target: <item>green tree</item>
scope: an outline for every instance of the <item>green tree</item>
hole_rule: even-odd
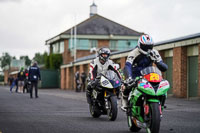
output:
[[[24,59],[25,60],[25,64],[26,66],[30,66],[31,65],[31,61],[28,56],[20,56],[20,59]]]
[[[3,52],[1,59],[0,57],[1,63],[1,68],[3,69],[7,66],[11,67],[10,66],[10,64],[12,57],[8,54],[10,53],[5,52],[4,54]]]
[[[35,55],[33,59],[33,60],[37,61],[38,64],[45,64],[44,60],[45,62],[44,55],[44,54],[39,53],[35,53]]]
[[[60,54],[51,54],[49,57],[49,61],[50,69],[59,69],[61,64],[62,64],[62,55]]]
[[[45,68],[49,69],[50,67],[50,55],[49,57],[47,53],[44,54],[45,64]]]

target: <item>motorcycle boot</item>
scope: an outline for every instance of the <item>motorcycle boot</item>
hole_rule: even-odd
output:
[[[128,96],[127,96],[122,93],[122,99],[121,97],[122,106],[121,107],[122,111],[126,112],[127,111],[128,103]]]

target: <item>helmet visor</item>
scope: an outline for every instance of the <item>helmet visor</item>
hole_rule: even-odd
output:
[[[108,58],[108,54],[104,53],[100,55],[104,58]]]
[[[153,45],[148,45],[140,44],[140,47],[142,50],[147,52],[148,50],[152,50],[153,49]]]

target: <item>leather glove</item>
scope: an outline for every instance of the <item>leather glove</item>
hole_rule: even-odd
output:
[[[131,88],[134,84],[135,86],[135,80],[131,78],[133,77],[129,77],[129,78],[125,80],[124,84],[127,88]]]
[[[160,55],[157,50],[154,50],[154,49],[150,51],[150,57],[152,61],[156,62],[160,62],[162,59]]]

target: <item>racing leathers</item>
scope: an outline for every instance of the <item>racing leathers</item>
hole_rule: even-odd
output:
[[[126,76],[127,78],[132,77],[130,78],[134,79],[138,76],[142,76],[141,75],[140,71],[145,68],[149,66],[152,66],[154,62],[158,68],[163,72],[167,70],[168,68],[168,66],[163,62],[161,57],[157,50],[153,49],[152,49],[150,53],[146,54],[141,53],[138,47],[137,47],[131,51],[128,56],[126,61],[125,68]]]
[[[109,70],[113,70],[121,80],[121,76],[116,67],[113,61],[109,59],[103,64],[99,61],[99,57],[97,57],[97,58],[93,60],[90,64],[89,79],[90,80],[87,87],[87,93],[86,91],[87,101],[90,105],[91,101],[91,97],[92,89],[94,89],[98,83],[100,81],[96,80],[97,75],[101,73],[104,74]]]
[[[126,78],[126,79],[130,79],[133,80],[137,77],[142,75],[141,74],[140,71],[145,68],[153,65],[154,62],[160,71],[161,70],[163,72],[167,70],[168,68],[168,66],[163,62],[161,57],[157,50],[154,49],[150,50],[144,54],[144,52],[143,54],[137,46],[136,48],[131,51],[128,56],[126,62],[124,70]],[[124,107],[127,106],[127,99],[129,94],[131,90],[126,87],[122,93],[122,110],[124,110]]]

